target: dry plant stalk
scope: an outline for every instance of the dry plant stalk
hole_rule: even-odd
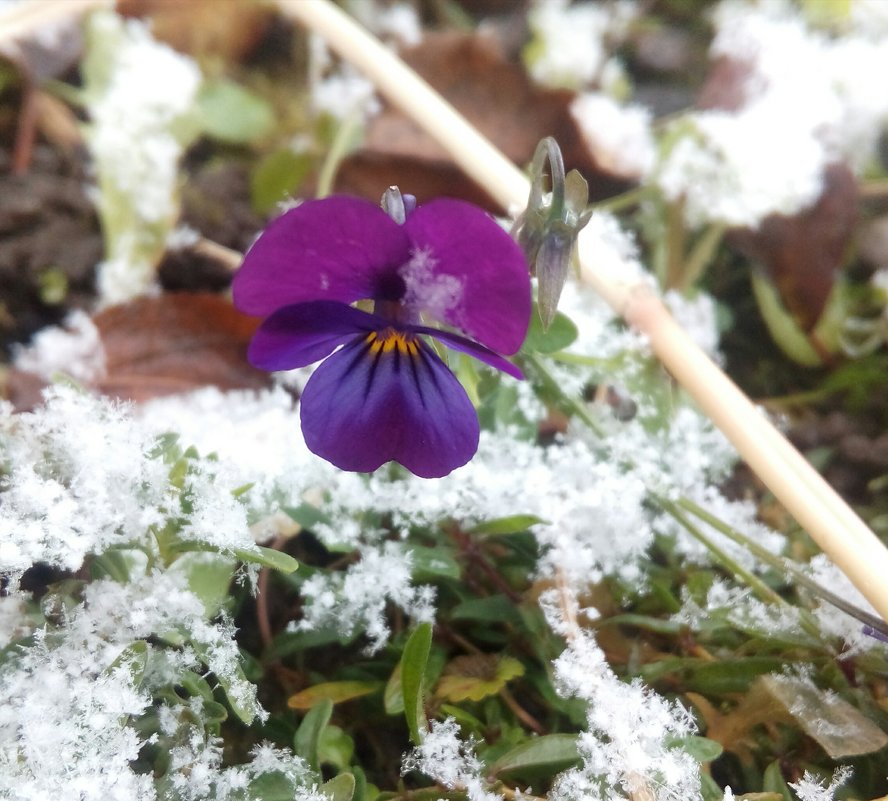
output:
[[[823,550],[849,578],[883,618],[888,620],[888,551],[868,527],[721,370],[691,341],[650,288],[625,280],[619,263],[591,263],[587,231],[580,232],[579,249],[582,276],[621,316],[647,336],[654,353],[738,450],[739,454]],[[433,136],[465,171],[511,214],[522,211],[531,188],[528,178],[443,99],[398,58],[328,0],[276,0],[281,12],[324,38],[331,47],[373,81],[381,93]],[[113,0],[44,0],[13,7],[0,14],[0,45],[34,33],[64,17],[111,5]]]
[[[742,457],[807,532],[865,596],[882,617],[888,620],[888,551],[869,528],[786,439],[675,322],[662,302],[648,286],[629,282],[621,275],[621,264],[592,263],[587,229],[578,237],[582,279],[595,289],[622,317],[647,336],[654,353],[720,430],[730,439]],[[280,11],[324,38],[328,45],[372,80],[382,95],[413,119],[444,147],[460,167],[499,202],[503,209],[513,213],[524,208],[531,186],[527,177],[409,67],[328,0],[277,0]]]

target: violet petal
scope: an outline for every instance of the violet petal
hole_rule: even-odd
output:
[[[465,353],[489,365],[518,379],[524,379],[522,371],[515,365],[503,357],[480,344],[454,333],[422,326],[410,326],[409,329],[414,332],[429,335],[441,341],[447,346],[460,352]]]
[[[350,303],[360,299],[379,296],[381,285],[397,279],[395,269],[409,258],[409,240],[404,229],[388,217],[378,206],[359,198],[334,196],[320,200],[307,202],[286,212],[271,223],[248,251],[232,283],[234,305],[247,314],[264,316],[284,306],[312,300],[333,300]]]
[[[388,324],[376,316],[336,301],[314,301],[286,306],[276,311],[261,323],[248,348],[248,358],[251,364],[261,369],[270,371],[287,370],[305,366],[326,357],[338,346],[354,338],[355,334],[383,328]]]
[[[437,356],[417,337],[412,355],[402,346],[374,353],[366,336],[350,342],[319,366],[306,385],[301,400],[301,420],[305,442],[311,451],[344,470],[370,473],[389,460],[396,461],[418,476],[426,478],[441,477],[469,461],[477,449],[479,434],[477,415],[462,386]]]
[[[406,220],[403,227],[412,242],[412,257],[399,271],[407,286],[405,303],[430,314],[459,329],[494,351],[507,354],[516,353],[525,338],[531,311],[531,291],[528,266],[521,250],[508,234],[487,214],[471,204],[451,199],[438,199],[418,207]]]

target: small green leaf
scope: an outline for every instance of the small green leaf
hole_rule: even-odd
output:
[[[305,759],[311,769],[317,772],[319,768],[318,746],[321,734],[329,722],[333,708],[333,702],[329,699],[323,699],[306,714],[295,734],[293,748],[296,754]]]
[[[503,594],[479,598],[473,598],[458,604],[451,610],[450,619],[455,620],[471,620],[488,623],[520,623],[521,618],[512,601]]]
[[[287,199],[295,192],[306,177],[312,165],[312,159],[308,154],[297,153],[289,148],[272,152],[261,160],[251,175],[251,206],[257,214],[264,216],[272,212],[279,203]]]
[[[208,135],[223,142],[234,144],[246,144],[257,140],[269,134],[275,123],[275,117],[271,106],[265,99],[253,92],[231,81],[219,80],[203,84],[198,97],[198,108],[204,132]]]
[[[310,709],[321,700],[328,699],[334,704],[343,702],[371,694],[379,690],[382,685],[377,681],[335,681],[317,684],[290,697],[287,702],[288,708],[300,710]]]
[[[438,577],[459,579],[461,575],[461,568],[449,548],[443,547],[431,547],[411,546],[410,553],[414,580],[421,582]]]
[[[526,338],[522,347],[522,351],[531,351],[544,354],[557,352],[567,347],[575,341],[578,335],[578,330],[576,326],[567,316],[560,312],[556,314],[548,330],[544,331],[542,322],[535,303]]]
[[[577,735],[565,734],[551,734],[534,738],[512,749],[495,761],[490,767],[490,773],[494,775],[515,771],[531,771],[547,768],[554,772],[559,772],[578,762],[580,757],[577,747]]]
[[[318,760],[320,764],[332,766],[339,770],[345,770],[349,765],[354,755],[354,739],[338,726],[330,724],[321,731],[318,743]]]
[[[139,640],[126,647],[111,664],[103,671],[107,675],[112,673],[119,668],[125,668],[129,673],[135,687],[139,687],[143,680],[148,662],[148,646],[145,641]]]
[[[355,791],[356,783],[354,775],[350,773],[342,773],[321,785],[320,790],[332,801],[351,801]]]
[[[537,516],[528,514],[519,514],[484,522],[472,528],[468,533],[484,536],[499,536],[525,532],[534,525],[547,523]]]
[[[421,744],[427,725],[423,701],[423,681],[432,641],[432,624],[424,623],[416,628],[405,645],[401,660],[401,681],[403,693],[405,716],[412,742],[416,745]]]
[[[206,617],[211,618],[217,614],[228,597],[228,592],[235,569],[235,562],[231,557],[210,551],[187,551],[176,558],[169,570],[175,573],[184,574],[187,586],[203,603]]]
[[[785,801],[793,801],[793,796],[788,785],[783,776],[780,766],[779,761],[775,760],[769,764],[763,773],[762,789],[766,792],[776,793]]]
[[[702,764],[713,761],[721,756],[724,750],[722,745],[715,741],[705,737],[694,735],[685,735],[687,736],[667,738],[666,746],[679,748],[689,754],[696,760]]]
[[[401,714],[404,710],[404,703],[403,690],[401,680],[401,666],[399,662],[394,668],[385,687],[384,696],[384,707],[386,714],[392,715]]]
[[[242,561],[274,569],[284,573],[291,573],[298,569],[299,563],[295,558],[281,551],[261,546],[256,546],[256,550],[248,549],[234,549],[234,555]]]

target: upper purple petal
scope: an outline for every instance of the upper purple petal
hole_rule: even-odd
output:
[[[418,333],[429,335],[441,341],[447,346],[453,349],[467,354],[489,365],[518,379],[524,379],[523,371],[503,357],[480,344],[454,333],[422,326],[408,326],[409,330]]]
[[[441,477],[469,461],[477,449],[479,434],[477,415],[462,386],[430,348],[417,338],[414,354],[397,348],[374,354],[366,336],[350,342],[319,366],[306,385],[301,398],[301,421],[306,444],[311,451],[344,470],[370,472],[390,460],[396,461],[418,476],[428,478]]]
[[[386,281],[397,280],[396,269],[409,258],[410,244],[406,232],[377,206],[365,200],[342,196],[333,196],[320,200],[307,202],[286,212],[271,223],[249,250],[233,281],[232,288],[235,307],[248,314],[264,316],[284,306],[313,300],[335,300],[347,303],[384,294]]]
[[[450,199],[437,199],[421,206],[408,216],[403,226],[411,241],[411,259],[399,271],[406,285],[405,303],[456,327],[494,351],[509,354],[517,352],[525,337],[531,313],[531,291],[528,266],[522,251],[506,232],[486,213],[469,203]]]
[[[386,322],[379,317],[336,301],[315,301],[286,306],[274,312],[261,323],[248,348],[248,359],[255,367],[270,371],[287,370],[308,365],[329,355],[338,346],[353,338],[357,333],[380,329],[386,327]]]

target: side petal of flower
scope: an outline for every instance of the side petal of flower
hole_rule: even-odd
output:
[[[411,331],[432,336],[443,342],[447,346],[460,352],[465,353],[489,365],[518,379],[524,379],[523,371],[503,357],[487,348],[469,339],[453,333],[422,326],[410,326]]]
[[[384,340],[384,334],[371,333],[348,344],[321,364],[305,386],[301,401],[302,429],[308,449],[344,470],[370,472],[389,460],[396,461],[418,476],[426,478],[441,477],[469,461],[477,449],[479,434],[477,415],[462,386],[437,356],[420,339],[406,340],[398,334],[394,342]]]
[[[399,271],[407,286],[405,302],[425,310],[497,352],[511,355],[519,349],[525,337],[531,313],[531,291],[528,266],[522,251],[506,232],[487,214],[471,204],[451,199],[438,199],[421,206],[408,216],[403,226],[410,238],[413,249],[412,259]]]
[[[380,283],[395,276],[393,269],[409,258],[409,241],[405,231],[377,206],[359,198],[335,196],[320,200],[307,202],[286,212],[271,223],[249,250],[233,281],[232,289],[235,307],[248,314],[264,316],[284,306],[307,301],[326,299],[349,303],[360,299],[380,296]]]
[[[384,328],[388,323],[374,315],[335,301],[316,301],[290,305],[279,309],[261,323],[248,348],[248,359],[254,366],[267,371],[287,370],[305,366],[326,357],[338,346],[354,338],[356,334]]]

